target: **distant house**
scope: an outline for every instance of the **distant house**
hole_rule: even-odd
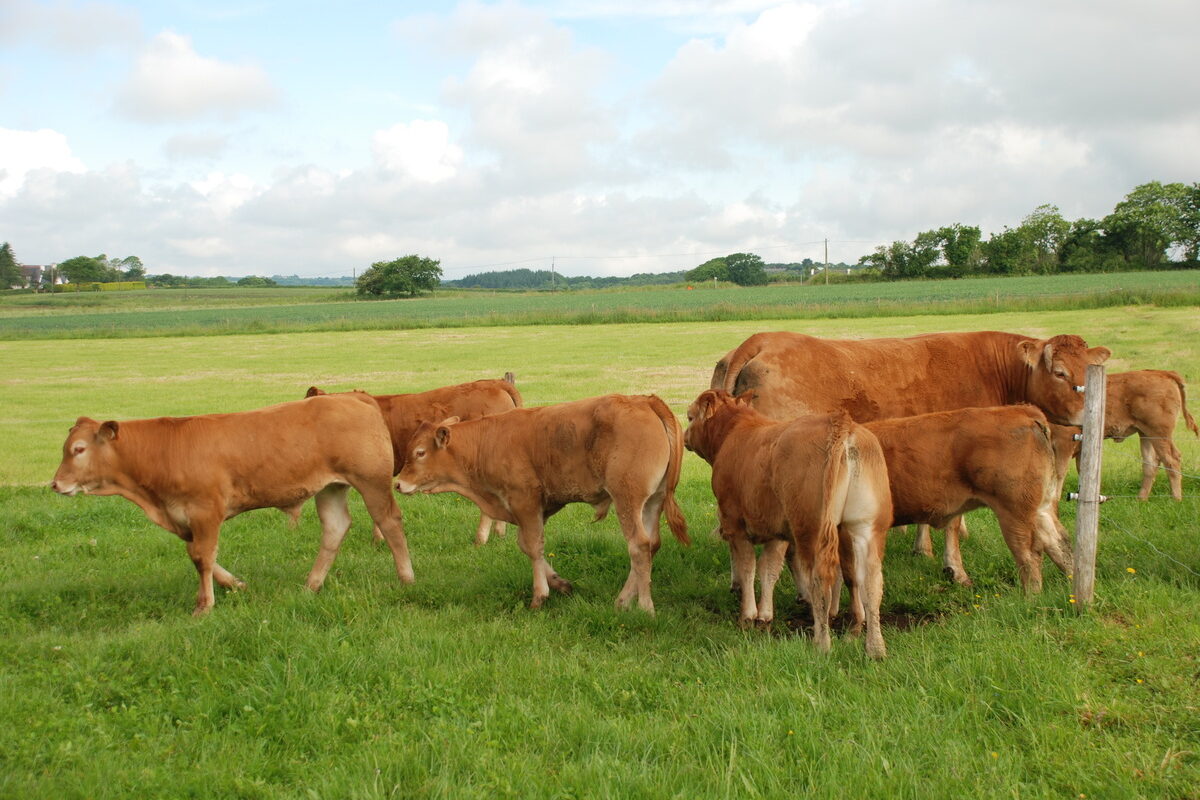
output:
[[[68,281],[55,270],[56,264],[48,265],[20,265],[24,283],[22,287],[12,287],[16,288],[42,288],[43,282],[52,277],[53,284],[62,284]]]

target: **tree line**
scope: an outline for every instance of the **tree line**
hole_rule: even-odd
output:
[[[1137,186],[1103,219],[1066,220],[1055,205],[1040,205],[1015,228],[1007,227],[983,241],[979,227],[957,224],[919,233],[912,241],[896,241],[860,258],[859,265],[875,271],[884,279],[943,278],[984,275],[1020,275],[1147,270],[1180,267],[1195,267],[1200,259],[1200,184],[1164,183],[1155,181]]]

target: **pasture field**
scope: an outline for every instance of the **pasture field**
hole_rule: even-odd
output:
[[[1200,305],[1200,271],[1177,271],[804,286],[793,284],[751,287],[697,285],[566,292],[533,292],[441,291],[429,297],[384,301],[354,301],[347,291],[306,288],[173,290],[61,295],[17,295],[0,298],[0,339],[79,338],[352,330],[386,330],[443,327],[790,319],[853,318],[939,313],[988,314],[997,312],[1095,308],[1152,303],[1162,306]]]
[[[530,566],[511,535],[474,548],[475,507],[452,495],[401,498],[417,581],[402,587],[361,506],[324,591],[313,596],[302,585],[317,549],[318,526],[310,503],[295,530],[276,511],[252,511],[225,524],[220,561],[250,585],[237,594],[218,590],[216,608],[203,620],[189,617],[197,579],[182,545],[121,498],[59,497],[46,489],[68,428],[81,413],[101,419],[240,410],[300,397],[309,384],[383,392],[421,389],[513,371],[530,406],[614,391],[661,394],[681,416],[720,356],[757,330],[786,329],[827,336],[869,336],[986,328],[1044,335],[1071,331],[1115,351],[1108,369],[1169,368],[1200,386],[1200,316],[1194,306],[876,319],[475,328],[128,339],[0,341],[4,409],[0,483],[0,797],[784,797],[1200,797],[1200,500],[1200,443],[1180,425],[1185,501],[1169,501],[1162,481],[1148,503],[1134,502],[1140,475],[1136,442],[1107,443],[1096,604],[1082,616],[1069,601],[1070,583],[1047,562],[1044,593],[1025,599],[990,511],[973,512],[963,553],[974,587],[947,584],[937,564],[910,554],[909,533],[893,532],[884,565],[886,662],[868,663],[859,640],[836,639],[829,657],[814,653],[787,580],[779,589],[779,616],[771,632],[738,630],[725,546],[710,536],[716,516],[705,463],[688,453],[678,495],[695,543],[686,549],[668,536],[654,564],[656,617],[612,609],[629,563],[615,519],[592,524],[590,508],[572,505],[547,524],[547,553],[576,590],[530,612]]]

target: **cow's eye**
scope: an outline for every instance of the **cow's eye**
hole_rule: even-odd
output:
[[[1054,375],[1059,378],[1065,380],[1069,379],[1069,375],[1066,370],[1061,368],[1054,369]]]
[[[86,449],[86,445],[82,442],[77,442],[72,446],[71,453],[76,456],[82,453]]]
[[[426,454],[426,450],[424,448],[420,448],[414,451],[414,456],[417,458],[424,458]]]

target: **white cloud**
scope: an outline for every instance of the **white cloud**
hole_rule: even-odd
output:
[[[168,31],[157,35],[141,53],[128,80],[118,93],[117,108],[124,114],[139,121],[156,122],[178,121],[214,116],[231,118],[242,112],[269,107],[275,101],[276,92],[265,72],[259,67],[247,64],[232,64],[204,57],[196,53],[188,37]]]
[[[140,35],[140,22],[134,13],[119,5],[107,3],[39,2],[35,0],[4,0],[0,5],[0,41],[26,42],[32,40],[40,40],[69,53],[87,52],[108,45],[128,46],[135,43]]]
[[[387,129],[376,132],[372,138],[372,151],[376,162],[386,169],[410,176],[417,181],[434,183],[448,179],[455,175],[462,160],[462,149],[449,141],[449,128],[444,122],[436,120],[416,120],[410,123],[399,123]]]
[[[84,164],[72,154],[66,138],[63,134],[47,129],[32,131],[25,131],[0,128],[0,197],[15,195],[22,187],[29,172],[42,169],[60,172],[84,172]]]
[[[200,133],[196,134],[185,133],[172,136],[164,143],[163,149],[168,158],[174,160],[203,159],[211,160],[216,158],[226,151],[229,141],[225,135],[214,133]]]

